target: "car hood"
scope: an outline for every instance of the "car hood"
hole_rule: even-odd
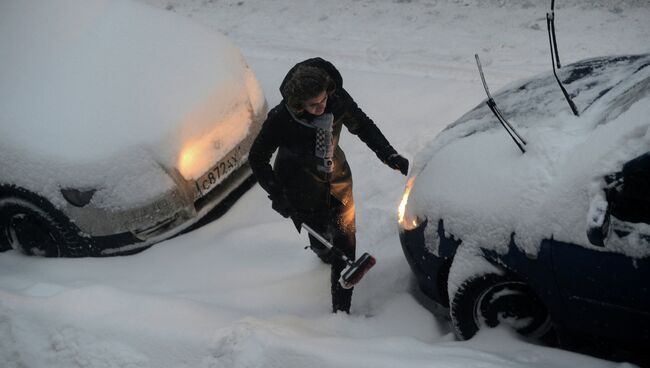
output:
[[[38,172],[34,179],[42,182],[45,175],[72,187],[93,186],[96,181],[106,184],[106,178],[98,179],[98,171],[87,168],[102,168],[118,176],[135,167],[141,174],[151,164],[173,169],[183,149],[192,142],[211,137],[213,149],[208,153],[216,157],[228,151],[248,134],[251,117],[263,103],[259,87],[238,50],[226,37],[172,13],[127,0],[76,0],[36,1],[11,0],[0,3],[0,57],[3,61],[0,70],[0,155],[23,161],[21,165],[14,162],[3,165],[4,175],[26,182],[25,167]],[[125,162],[124,171],[117,170]]]
[[[552,238],[586,245],[586,219],[590,200],[602,187],[602,177],[619,169],[625,162],[650,150],[650,66],[650,55],[592,58],[564,67],[560,75],[581,113],[579,117],[573,115],[552,74],[548,73],[507,87],[493,97],[506,118],[528,142],[526,154],[521,154],[484,102],[445,129],[417,155],[412,176],[416,177],[409,197],[407,211],[435,222],[444,218],[446,230],[462,238],[464,243],[506,247],[514,233],[517,244],[534,254],[543,238]]]

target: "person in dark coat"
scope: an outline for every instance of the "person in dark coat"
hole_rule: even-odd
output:
[[[250,150],[249,163],[261,187],[268,193],[272,203],[272,208],[285,217],[291,217],[299,230],[303,222],[331,241],[333,245],[351,259],[355,259],[355,213],[352,189],[352,175],[344,153],[339,146],[339,138],[343,126],[363,141],[377,156],[386,165],[407,176],[409,161],[396,152],[372,120],[362,111],[344,88],[341,75],[334,65],[322,58],[312,58],[296,64],[287,74],[279,87],[283,100],[270,111]],[[342,311],[349,313],[353,289],[344,289],[338,282],[341,272],[346,266],[345,262],[331,255],[327,248],[310,235],[310,247],[325,263],[331,263],[331,284],[333,312]],[[270,158],[278,150],[273,168],[270,164]]]

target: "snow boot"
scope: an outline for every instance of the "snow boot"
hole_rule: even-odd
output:
[[[335,313],[341,311],[349,314],[351,305],[351,300],[353,292],[353,288],[344,288],[340,282],[341,273],[347,264],[340,260],[333,260],[331,271],[331,283],[332,305],[332,312]]]

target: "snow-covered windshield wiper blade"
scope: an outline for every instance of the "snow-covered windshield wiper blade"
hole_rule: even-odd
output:
[[[561,89],[563,94],[575,116],[579,116],[578,109],[566,90],[559,78],[556,71],[556,64],[558,69],[561,67],[557,45],[555,30],[554,15],[554,4],[555,0],[551,0],[551,12],[547,14],[547,27],[548,31],[549,41],[551,52],[551,59],[553,68],[553,72],[556,79]]]
[[[478,54],[475,54],[475,57],[479,71],[482,82],[486,93],[488,97],[486,103],[497,119],[508,133],[515,143],[524,154],[526,152],[523,146],[527,144],[525,140],[520,136],[511,124],[507,121],[498,108],[496,104],[489,91],[484,75]]]

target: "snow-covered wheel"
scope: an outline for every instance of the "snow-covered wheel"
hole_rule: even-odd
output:
[[[495,327],[499,325],[506,325],[525,337],[546,340],[552,332],[552,324],[547,308],[527,284],[509,275],[487,274],[471,278],[462,283],[460,287],[453,297],[450,310],[452,322],[456,335],[463,340],[471,338],[483,327]]]
[[[36,255],[50,257],[68,256],[77,257],[87,255],[89,247],[88,240],[79,235],[79,229],[62,214],[43,200],[27,193],[26,195],[0,197],[0,249],[5,250],[13,248],[29,255]]]

